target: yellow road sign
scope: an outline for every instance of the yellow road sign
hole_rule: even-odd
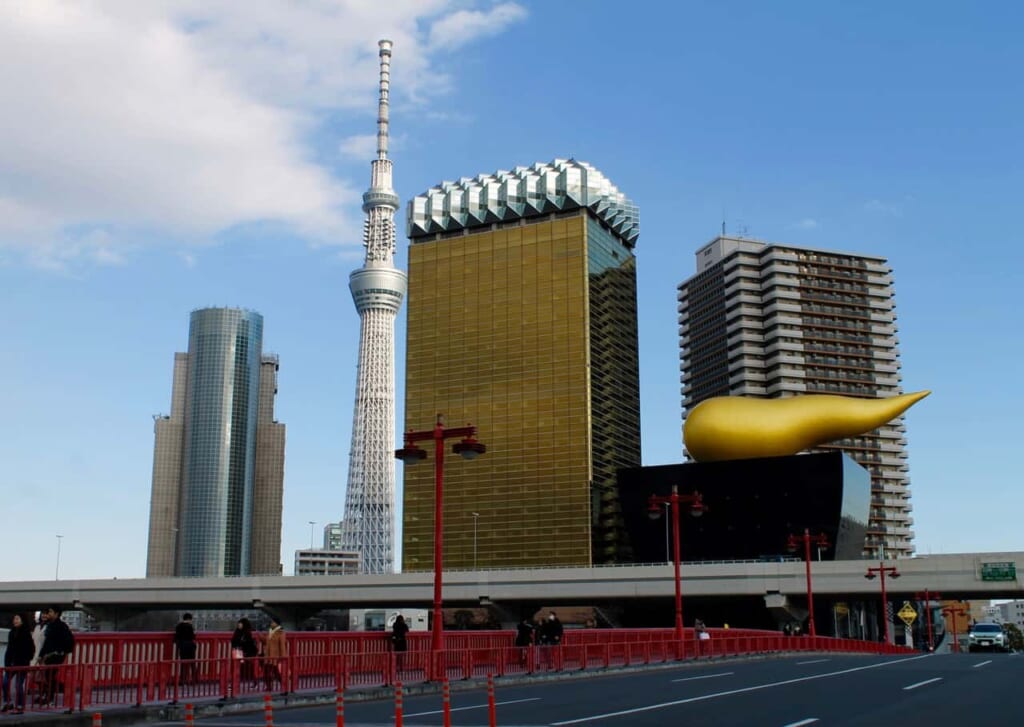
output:
[[[916,619],[917,615],[916,611],[909,602],[904,602],[903,607],[899,610],[897,614],[904,623],[910,627]]]

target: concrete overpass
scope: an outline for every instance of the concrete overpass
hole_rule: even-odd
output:
[[[392,607],[427,607],[431,602],[433,577],[430,571],[371,576],[293,576],[214,578],[174,578],[0,582],[0,611],[33,610],[50,603],[86,610],[104,622],[116,611],[121,617],[150,610],[229,609],[266,608],[295,622],[324,608],[355,608],[386,605]],[[454,571],[445,572],[444,601],[446,607],[492,604],[508,609],[520,604],[620,604],[640,600],[659,601],[672,598],[674,592],[673,571],[671,565],[624,565],[620,566]],[[931,555],[886,562],[897,566],[902,577],[886,580],[891,599],[910,598],[918,591],[940,592],[945,599],[1024,598],[1019,574],[1024,573],[1024,552]],[[798,561],[683,564],[682,571],[684,598],[763,598],[770,608],[786,608],[788,601],[803,602],[805,591],[804,563]],[[874,561],[818,561],[813,564],[814,595],[825,600],[868,599],[879,595],[879,583],[864,578],[867,567],[878,563]],[[1013,580],[987,580],[985,564],[1011,564],[1014,572]]]

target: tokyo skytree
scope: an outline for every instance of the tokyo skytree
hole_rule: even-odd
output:
[[[349,287],[360,318],[360,337],[357,378],[347,487],[341,540],[343,549],[361,553],[360,573],[391,573],[394,567],[395,515],[395,394],[394,323],[407,289],[407,275],[393,265],[396,243],[394,217],[400,202],[392,187],[392,163],[387,157],[388,148],[391,41],[382,39],[379,43],[380,70],[377,130],[377,154],[371,165],[371,185],[363,197],[365,258],[363,267],[350,273]]]

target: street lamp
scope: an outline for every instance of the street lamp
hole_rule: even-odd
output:
[[[805,527],[802,537],[790,534],[788,538],[788,548],[791,553],[798,550],[800,541],[803,540],[806,575],[806,586],[808,606],[809,631],[811,638],[816,636],[816,630],[814,612],[811,569],[811,547],[812,541],[817,545],[820,560],[820,549],[829,547],[830,543],[824,533],[812,537]]]
[[[665,510],[665,559],[666,563],[671,562],[670,531],[670,524],[671,520],[668,516],[668,511],[671,503],[667,502],[662,503]]]
[[[672,516],[673,550],[675,597],[675,636],[680,660],[684,654],[684,642],[680,566],[680,533],[679,520],[680,504],[687,504],[692,517],[700,517],[707,509],[699,492],[694,491],[691,495],[679,496],[677,485],[673,484],[670,497],[650,495],[648,499],[648,513],[651,520],[660,518],[662,514],[661,506],[667,504],[671,506]]]
[[[473,542],[473,556],[474,570],[477,569],[477,538],[478,526],[479,512],[474,512],[471,513],[474,519]]]
[[[475,439],[476,429],[473,425],[455,428],[445,428],[442,414],[438,414],[435,425],[431,430],[411,431],[404,433],[404,447],[395,451],[395,457],[408,466],[426,459],[428,452],[415,446],[415,442],[433,439],[435,446],[435,506],[434,529],[434,569],[433,614],[431,649],[436,659],[442,648],[443,619],[441,606],[442,602],[442,505],[443,483],[444,439],[462,437],[461,441],[452,445],[452,451],[468,460],[472,460],[486,452],[486,446]]]
[[[61,548],[62,540],[64,536],[60,534],[56,534],[57,544],[56,564],[55,571],[55,580],[59,580],[59,568],[60,564]]]
[[[314,548],[314,529],[317,521],[307,521],[311,528],[311,540],[310,549],[313,550]]]
[[[890,643],[890,636],[889,621],[887,611],[887,601],[885,581],[887,573],[894,579],[899,578],[900,574],[897,570],[895,566],[885,566],[881,560],[878,567],[869,567],[864,577],[872,581],[878,575],[881,579],[882,616],[884,625],[885,643]]]
[[[960,651],[957,626],[957,616],[967,616],[967,611],[961,606],[956,606],[950,605],[942,608],[943,615],[951,618],[953,631],[953,641],[952,648],[954,652],[959,653]]]
[[[927,632],[928,648],[929,652],[934,652],[934,647],[933,632],[930,603],[932,599],[941,600],[941,594],[926,589],[922,592],[915,593],[916,600],[924,600],[925,604],[925,609]]]

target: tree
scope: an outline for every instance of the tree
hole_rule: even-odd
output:
[[[1024,650],[1024,635],[1016,625],[1011,623],[1012,624],[1005,624],[1004,628],[1008,635],[1010,648],[1015,651],[1020,651]]]

